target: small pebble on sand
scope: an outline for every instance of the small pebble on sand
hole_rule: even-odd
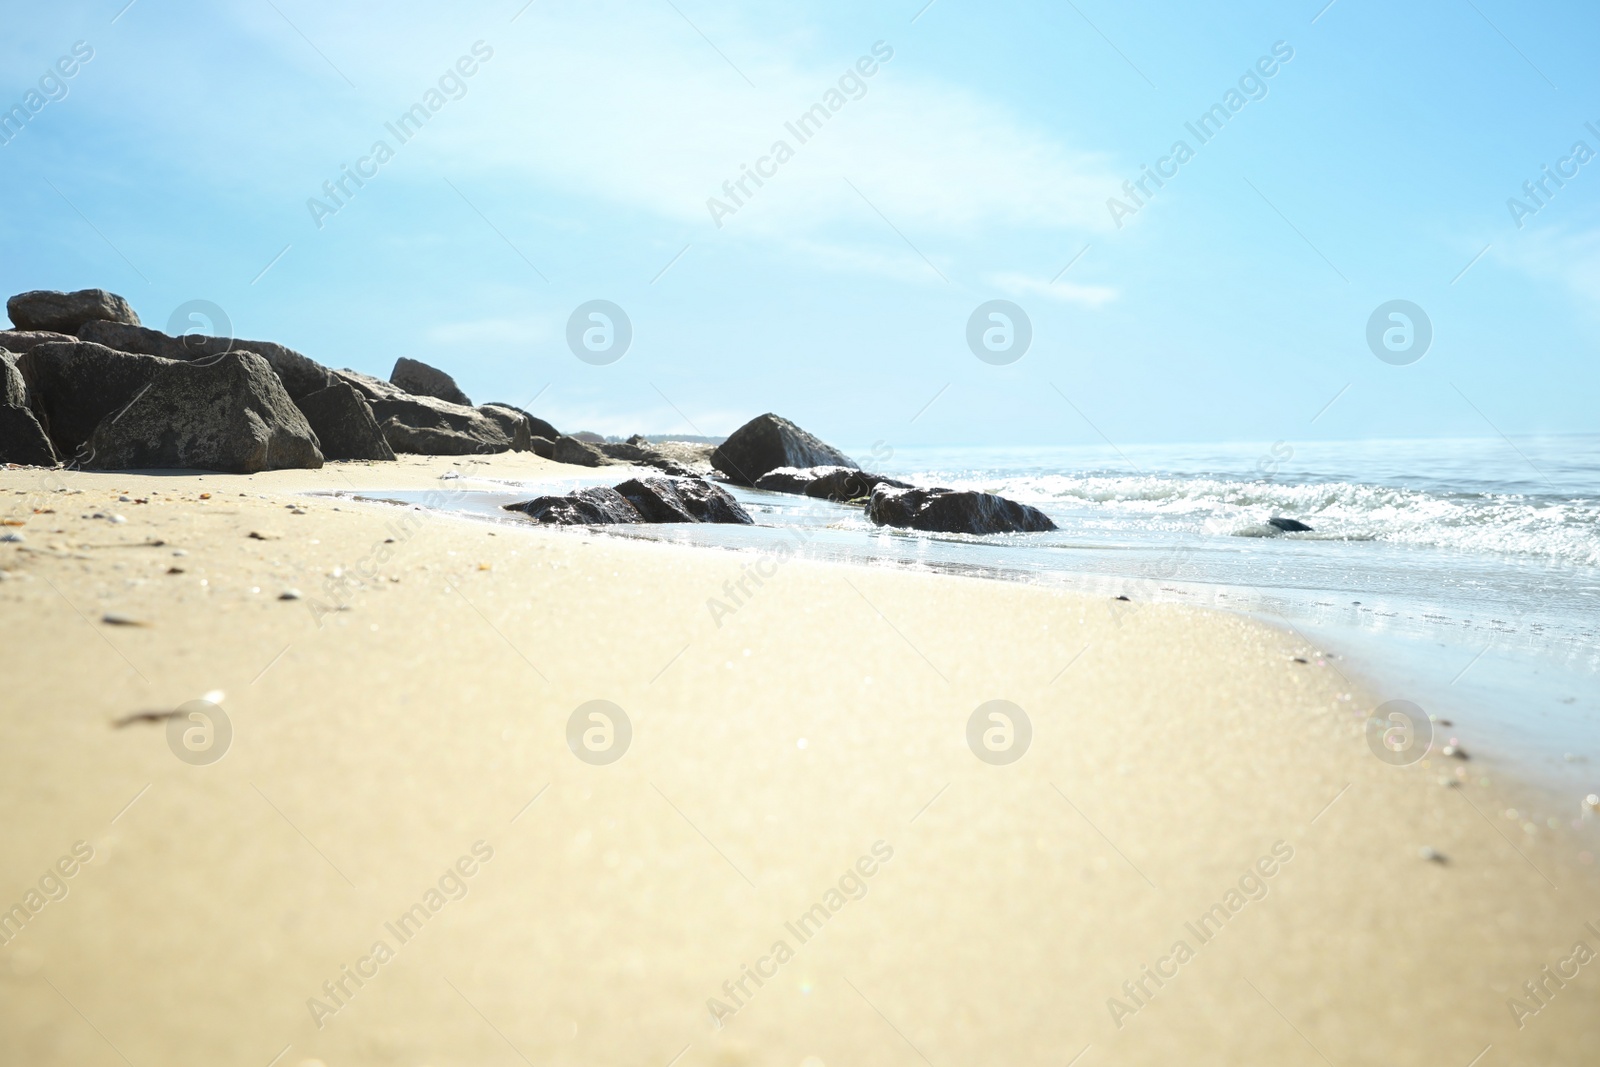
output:
[[[298,589],[293,588],[289,588],[281,592],[278,599],[283,600],[297,600],[301,598],[302,594]]]
[[[1442,864],[1447,863],[1447,859],[1444,854],[1433,848],[1428,846],[1423,846],[1418,851],[1418,857],[1422,860]]]

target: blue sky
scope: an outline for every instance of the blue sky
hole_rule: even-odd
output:
[[[1506,203],[1583,141],[1600,153],[1600,94],[1591,53],[1600,13],[1587,5],[1472,2],[1184,5],[1080,0],[1074,4],[814,3],[769,10],[697,0],[325,4],[308,0],[124,1],[29,6],[7,14],[0,109],[19,103],[79,40],[94,53],[1,150],[0,289],[104,287],[125,294],[151,326],[195,298],[225,308],[237,334],[283,341],[326,363],[385,375],[399,355],[447,368],[476,400],[525,401],[565,430],[726,433],[753,414],[775,409],[841,445],[1122,443],[1514,434],[1600,430],[1595,334],[1600,314],[1600,158],[1581,167],[1519,228]],[[1017,302],[1034,326],[1028,354],[1004,367],[978,361],[964,339],[972,310],[995,297]],[[1425,358],[1401,367],[1378,361],[1365,342],[1368,315],[1396,297],[1423,307],[1435,333]],[[592,298],[625,308],[635,336],[621,361],[591,366],[567,350],[567,317]],[[878,44],[894,52],[806,144],[784,130]],[[1185,130],[1279,43],[1294,51],[1206,144]],[[783,137],[795,153],[719,227],[706,202]],[[1119,228],[1106,203],[1182,139],[1195,154]],[[394,154],[332,214],[316,220],[307,202],[384,139]],[[480,43],[493,55],[448,79],[424,127],[404,144],[387,128]]]

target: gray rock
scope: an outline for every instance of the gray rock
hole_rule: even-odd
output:
[[[614,489],[607,487],[589,487],[564,496],[542,496],[528,501],[505,505],[505,510],[522,512],[540,524],[559,525],[600,525],[638,523],[645,521],[632,504]]]
[[[411,394],[390,383],[349,370],[332,371],[335,378],[350,385],[366,399],[388,443],[395,452],[434,455],[467,455],[505,452],[512,448],[512,439],[495,419],[474,408],[451,403],[431,397]]]
[[[497,404],[485,404],[478,407],[479,412],[496,422],[511,440],[512,451],[528,451],[532,450],[531,439],[533,435],[529,418],[526,414],[517,409]]]
[[[636,465],[653,467],[669,475],[680,477],[693,477],[694,472],[656,448],[636,443],[644,440],[637,435],[627,443],[604,443],[594,447],[611,459]]]
[[[670,478],[650,476],[640,479],[631,479],[615,486],[616,492],[631,503],[646,523],[704,523],[753,524],[753,520],[741,505],[723,488],[698,478]]]
[[[557,438],[554,444],[552,457],[556,462],[591,467],[598,467],[610,461],[595,447],[575,437],[563,435]]]
[[[732,482],[751,487],[763,475],[779,467],[795,467],[836,466],[857,469],[858,465],[847,456],[784,418],[769,413],[757,417],[738,429],[711,453],[711,464]]]
[[[47,331],[0,330],[0,348],[17,355],[28,352],[40,344],[77,341],[78,338],[70,334]]]
[[[395,453],[385,438],[368,403],[358,391],[346,382],[335,381],[324,389],[308,394],[294,401],[315,433],[325,460],[395,460]]]
[[[1058,528],[1049,517],[1037,509],[993,494],[937,488],[929,489],[900,489],[881,483],[872,493],[867,504],[867,517],[872,523],[935,532],[979,534],[1046,531]]]
[[[518,413],[528,419],[531,436],[543,437],[553,441],[562,435],[552,424],[533,415],[520,407],[502,402],[490,402],[487,406],[507,409]]]
[[[530,440],[530,449],[541,458],[553,460],[555,444],[554,440],[540,436],[533,436]]]
[[[390,376],[390,381],[413,395],[427,396],[464,406],[473,406],[470,400],[449,374],[422,362],[405,357],[399,357]]]
[[[77,330],[79,337],[123,352],[144,354],[179,360],[203,359],[230,351],[241,350],[253,352],[266,358],[293,400],[326,387],[331,380],[328,368],[296,351],[271,341],[255,341],[190,334],[178,337],[134,324],[90,321]]]
[[[1267,520],[1267,525],[1284,532],[1313,532],[1313,528],[1295,519],[1280,517],[1274,517]]]
[[[57,463],[57,457],[48,438],[33,412],[27,384],[16,364],[14,353],[0,349],[0,463],[54,467]]]
[[[40,344],[18,358],[17,364],[28,385],[34,409],[60,458],[71,461],[106,417],[124,407],[149,385],[160,371],[175,362],[157,357],[116,351],[97,344],[74,341]]]
[[[139,319],[125,299],[103,290],[92,289],[72,292],[46,291],[33,291],[12,296],[7,303],[7,311],[12,323],[19,331],[48,331],[73,334],[87,321],[98,320],[138,324]]]
[[[884,484],[892,488],[909,489],[912,485],[886,476],[841,466],[820,466],[807,468],[778,468],[765,474],[756,481],[755,488],[771,491],[797,494],[840,502],[858,500],[868,497],[877,485]]]
[[[322,467],[323,457],[314,433],[265,358],[247,351],[236,351],[194,362],[165,362],[145,390],[123,409],[106,418],[96,429],[90,441],[92,466],[109,469],[169,468],[214,470],[232,473],[252,473],[269,469]]]

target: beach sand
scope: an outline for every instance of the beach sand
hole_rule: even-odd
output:
[[[527,479],[573,473],[525,454],[469,461],[434,457],[238,477],[0,471],[0,511],[25,540],[0,545],[6,675],[0,777],[7,845],[0,857],[0,905],[39,903],[0,950],[0,1061],[22,1065],[642,1065],[646,1067],[1021,1064],[1526,1065],[1600,1063],[1600,965],[1573,947],[1600,949],[1600,893],[1572,828],[1526,830],[1504,813],[1519,797],[1489,752],[1394,769],[1369,752],[1362,725],[1375,702],[1356,665],[1322,658],[1296,634],[1237,616],[946,576],[785,561],[720,619],[707,606],[753,557],[557,530],[508,528],[303,492],[441,487],[440,473]],[[114,722],[210,695],[232,723],[226,755],[205,766],[176,758],[163,721]],[[1000,698],[1025,709],[1034,737],[1017,762],[990,766],[967,747],[967,721],[979,704]],[[631,722],[631,743],[616,762],[593,766],[568,750],[568,717],[591,700],[614,701]]]

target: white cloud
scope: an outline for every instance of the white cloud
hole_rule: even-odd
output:
[[[1079,284],[1070,281],[1044,282],[1023,274],[1011,272],[1003,272],[988,276],[987,281],[999,290],[1014,296],[1035,295],[1060,302],[1072,303],[1091,308],[1097,308],[1117,298],[1121,292],[1112,286]]]

